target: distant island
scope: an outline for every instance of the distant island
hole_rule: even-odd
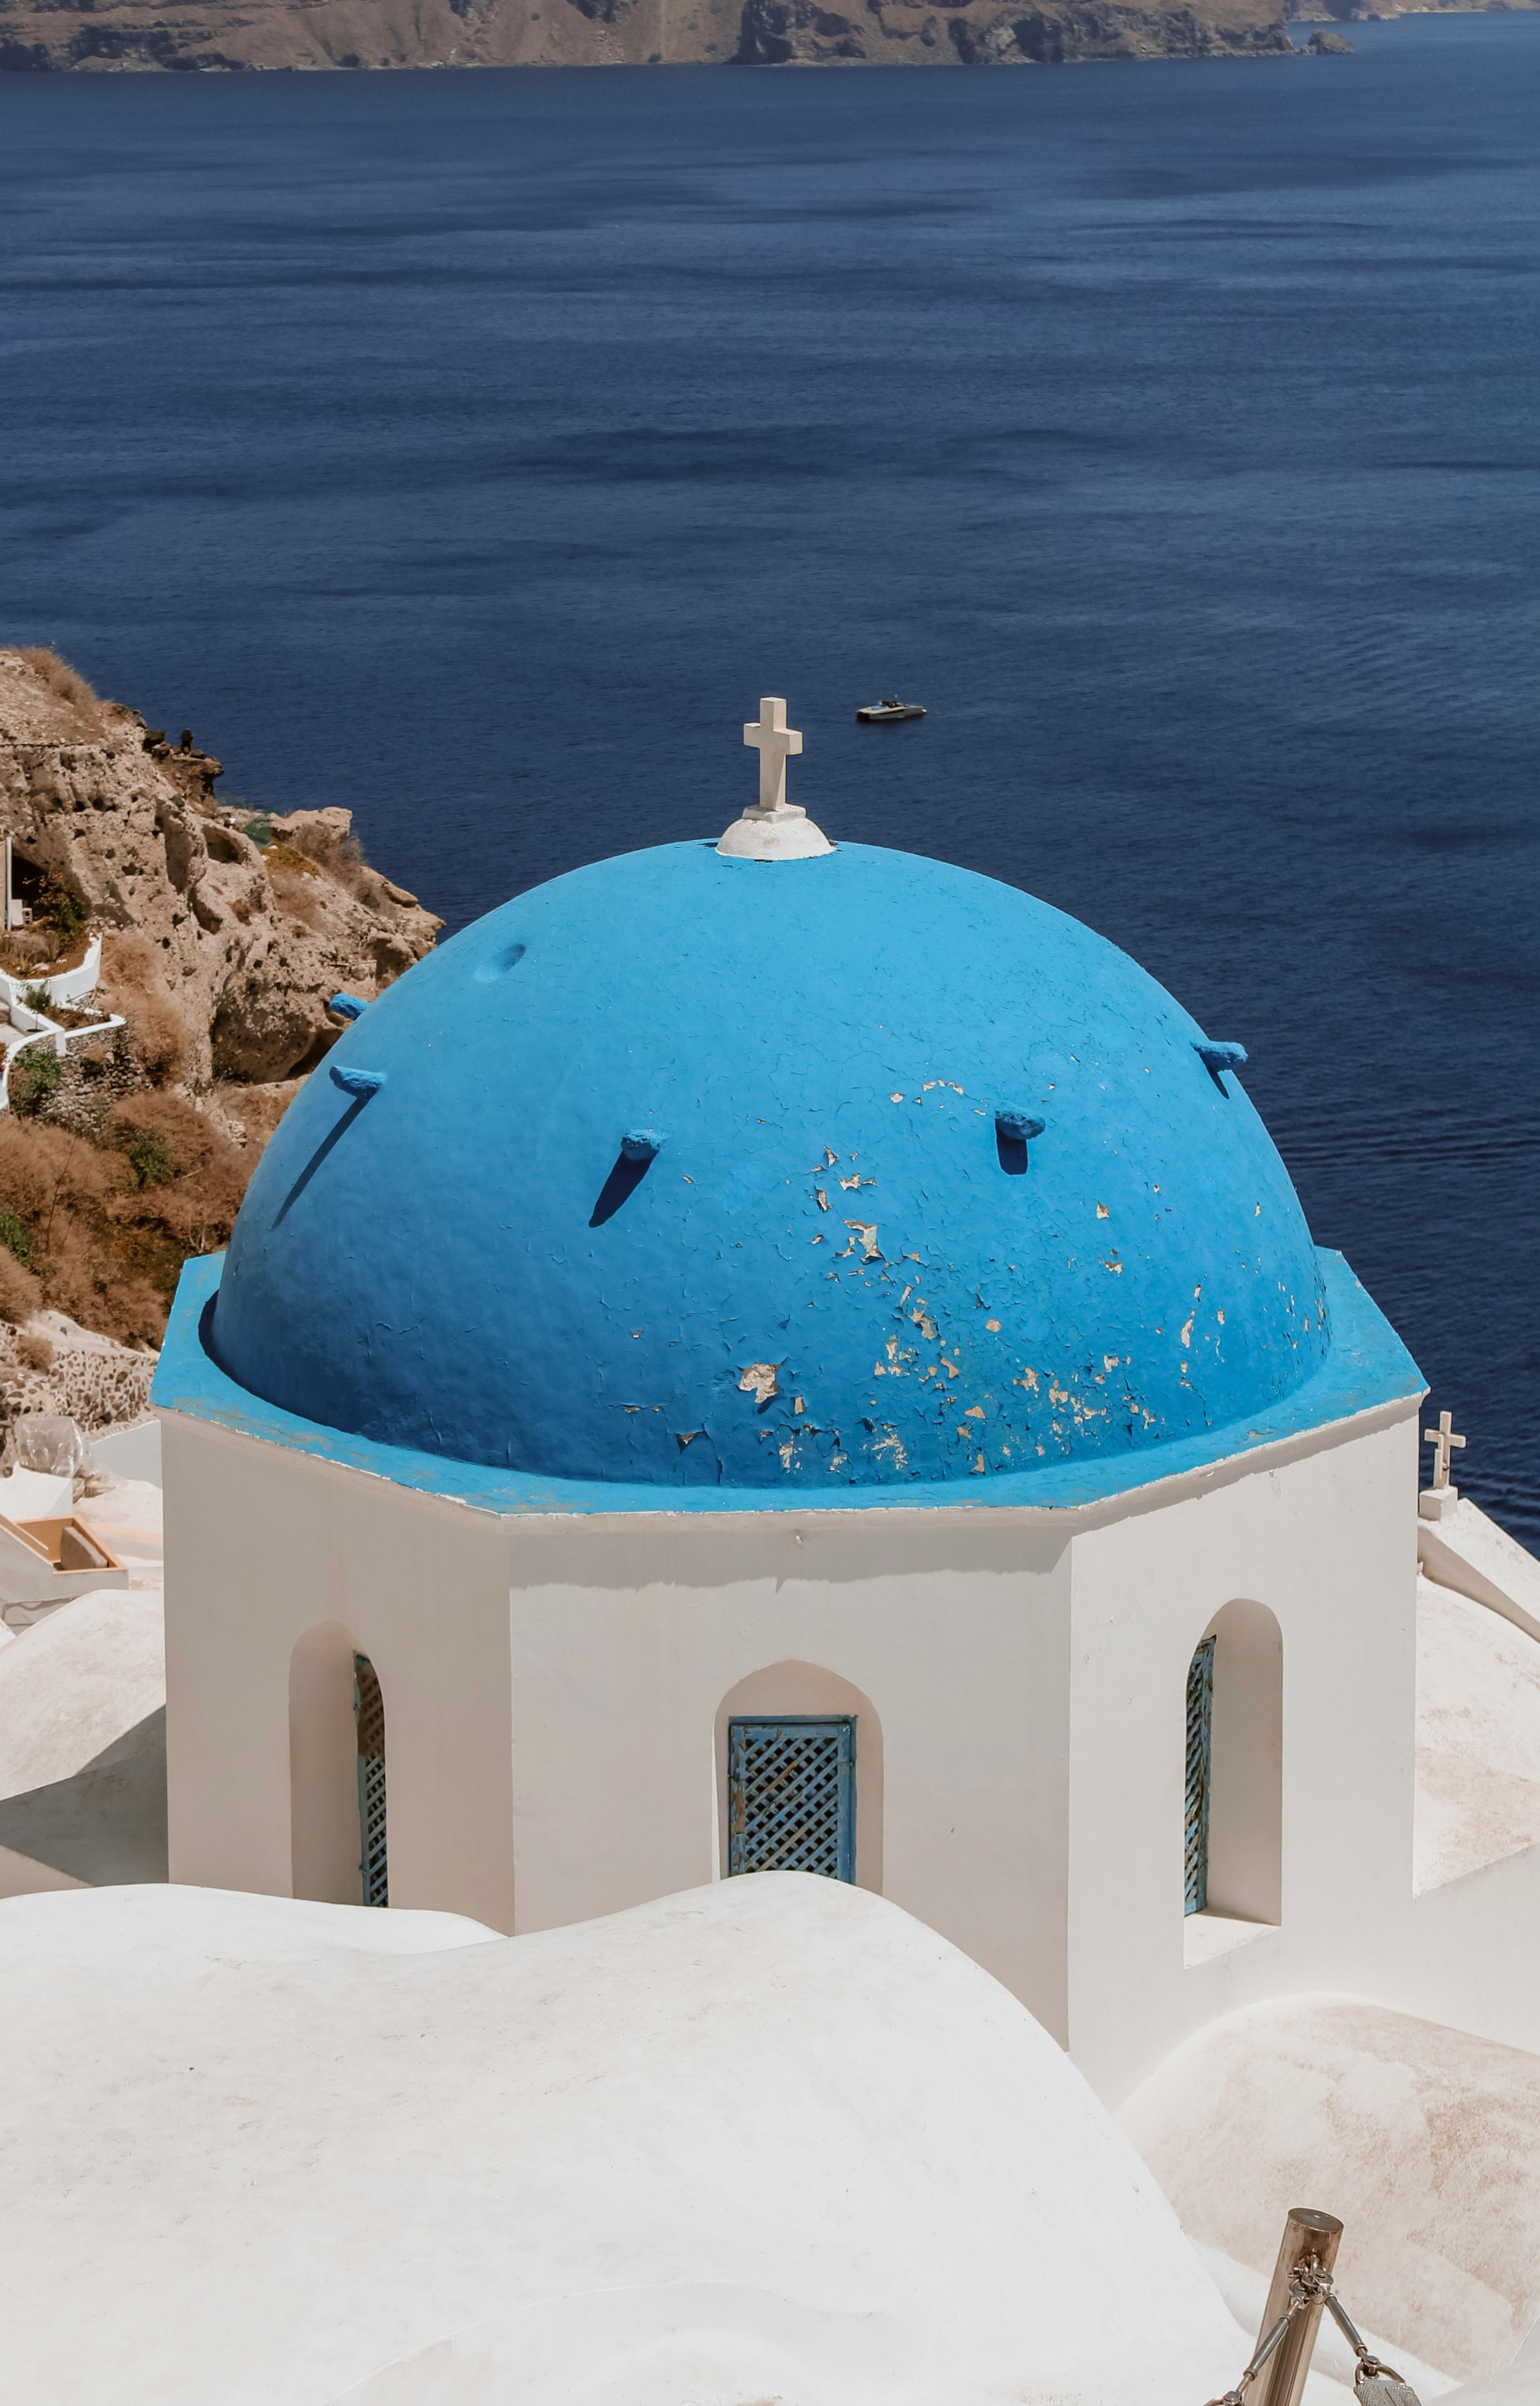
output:
[[[1388,0],[1032,0],[1025,6],[982,0],[947,8],[922,0],[0,0],[0,71],[371,69],[434,66],[706,64],[750,65],[1015,65],[1157,58],[1224,58],[1293,54],[1287,21],[1363,20],[1407,13]]]

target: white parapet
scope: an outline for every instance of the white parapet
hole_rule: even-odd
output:
[[[94,993],[100,979],[102,939],[97,935],[90,939],[83,961],[75,968],[46,978],[41,982],[50,999],[56,1005],[78,1004]]]
[[[1540,1639],[1540,1562],[1464,1496],[1434,1521],[1419,1514],[1418,1550],[1420,1565],[1428,1578],[1496,1612],[1533,1637]]]

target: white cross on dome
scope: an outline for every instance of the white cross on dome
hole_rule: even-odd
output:
[[[743,724],[743,743],[759,753],[759,809],[768,811],[785,809],[786,759],[802,752],[803,734],[787,727],[787,704],[784,698],[765,697],[760,700],[758,721]]]
[[[715,848],[721,856],[767,861],[814,857],[831,853],[835,849],[801,807],[786,800],[786,761],[803,750],[802,733],[787,725],[787,705],[784,697],[761,697],[758,720],[743,724],[743,743],[759,754],[759,786],[757,805],[750,805],[725,833]]]

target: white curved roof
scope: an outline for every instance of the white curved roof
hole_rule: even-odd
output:
[[[0,1905],[0,2012],[10,2039],[0,2144],[0,2208],[8,2234],[6,2397],[84,2406],[311,2406],[348,2399],[383,2406],[723,2406],[777,2398],[789,2406],[1194,2406],[1233,2381],[1245,2349],[1154,2182],[1059,2048],[1003,1988],[923,1926],[862,1890],[798,1875],[772,1875],[689,1892],[599,1922],[507,1941],[454,1918],[155,1887],[19,1898]]]
[[[1327,2207],[1346,2224],[1335,2278],[1353,2318],[1457,2381],[1487,2380],[1507,2366],[1540,2314],[1540,2057],[1355,1998],[1316,1994],[1248,2005],[1207,2027],[1170,2056],[1123,2105],[1119,2120],[1153,2169],[1191,2234],[1256,2272],[1270,2272],[1279,2238],[1280,2199]],[[1533,2356],[1532,2401],[1540,2401],[1540,2362]]]

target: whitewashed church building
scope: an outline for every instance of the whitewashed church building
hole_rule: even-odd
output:
[[[1420,1372],[1344,1259],[1314,1246],[1292,1183],[1237,1075],[1246,1054],[1086,927],[992,880],[896,851],[831,842],[785,800],[785,710],[760,706],[761,800],[720,839],[643,850],[563,876],[488,914],[364,1008],[286,1115],[250,1185],[227,1256],[188,1264],[156,1386],[164,1448],[171,1879],[287,1897],[447,1909],[509,1933],[546,1930],[769,1866],[803,1867],[883,1893],[994,1973],[1115,2099],[1199,2028],[1245,2002],[1327,1988],[1540,2048],[1540,1866],[1533,1849],[1418,1895],[1412,1865]]]

